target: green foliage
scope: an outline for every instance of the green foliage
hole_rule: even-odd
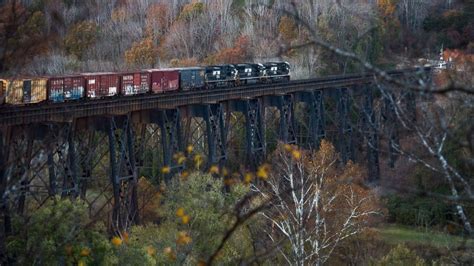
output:
[[[162,214],[166,217],[163,226],[167,227],[167,231],[174,232],[185,230],[190,230],[192,239],[192,247],[191,256],[197,259],[207,258],[217,247],[220,243],[225,231],[229,228],[229,224],[233,221],[233,215],[230,214],[231,209],[246,193],[248,189],[242,185],[234,185],[230,193],[224,193],[222,179],[216,179],[210,175],[197,173],[192,175],[184,182],[176,182],[171,185],[165,196],[166,199]],[[220,258],[225,262],[229,263],[237,256],[242,256],[249,252],[247,249],[252,246],[248,237],[248,233],[242,227],[234,236],[224,249],[223,254]],[[180,224],[176,212],[179,208],[183,208],[186,213],[191,219],[188,225]]]
[[[386,200],[386,205],[388,209],[390,220],[400,224],[408,225],[421,226],[446,225],[449,215],[449,207],[444,202],[426,197],[412,197],[404,198],[397,195],[391,195]]]
[[[55,265],[62,261],[72,264],[82,261],[90,263],[94,262],[98,264],[106,263],[110,258],[108,255],[111,247],[103,231],[92,230],[85,228],[88,223],[86,205],[82,202],[78,200],[74,201],[67,199],[54,198],[46,202],[44,206],[33,213],[29,219],[21,217],[13,217],[14,232],[18,233],[7,240],[7,249],[10,256],[15,256],[20,265]]]
[[[402,245],[398,245],[398,246],[392,249],[389,253],[376,263],[376,265],[385,266],[402,266],[406,265],[421,266],[426,265],[426,262],[412,251],[406,247]]]

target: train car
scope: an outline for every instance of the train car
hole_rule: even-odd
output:
[[[86,81],[86,90],[87,98],[96,99],[115,96],[119,94],[120,83],[120,79],[119,74],[111,72],[106,72],[102,73],[82,73]]]
[[[151,89],[152,93],[161,93],[175,91],[179,90],[180,75],[179,70],[175,69],[150,69],[146,71],[150,73],[151,85]]]
[[[197,89],[201,89],[205,88],[205,68],[201,67],[187,67],[183,68],[176,68],[179,72],[180,76],[180,90],[185,91],[193,90]]]
[[[236,70],[237,68],[238,73],[236,81],[239,84],[251,84],[260,83],[264,74],[265,67],[261,64],[253,63],[250,63],[246,64],[239,64],[235,65]]]
[[[48,78],[37,77],[32,79],[28,78],[21,79],[5,80],[5,90],[6,94],[5,101],[8,104],[18,105],[38,103],[47,100],[47,88]]]
[[[227,65],[221,65],[209,66],[205,67],[205,78],[206,84],[208,88],[223,87],[235,86],[235,82],[237,75],[237,70],[233,65],[229,64]]]
[[[77,100],[81,99],[85,97],[85,78],[82,76],[65,76],[61,77],[53,77],[49,79],[48,86],[48,97],[49,101],[54,102],[62,102],[72,100]]]
[[[265,68],[265,76],[267,81],[272,82],[285,81],[289,81],[290,79],[290,66],[288,62],[268,62],[263,64]]]
[[[120,75],[120,81],[121,85],[120,90],[120,94],[125,96],[141,94],[149,92],[150,88],[150,76],[151,76],[149,72],[143,71],[144,72],[122,73]]]

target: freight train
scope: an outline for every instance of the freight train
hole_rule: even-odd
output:
[[[286,62],[269,62],[264,64],[256,63],[217,65],[201,67],[193,67],[158,69],[148,69],[136,72],[115,73],[117,72],[85,73],[70,76],[0,79],[0,105],[23,105],[41,103],[54,103],[111,97],[130,96],[151,93],[155,94],[184,91],[223,88],[262,83],[285,82],[290,80],[290,65]]]

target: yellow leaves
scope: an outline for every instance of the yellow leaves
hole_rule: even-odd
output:
[[[122,245],[122,241],[123,242],[121,238],[117,236],[115,236],[111,239],[111,243],[115,246],[117,247]]]
[[[195,167],[197,168],[195,169],[199,169],[201,166],[203,162],[203,159],[201,155],[197,154],[198,155],[195,155],[193,159]]]
[[[185,215],[181,217],[182,223],[186,225],[187,224],[189,223],[190,219],[191,218],[187,215]]]
[[[188,224],[190,220],[190,216],[188,215],[186,215],[184,208],[181,207],[177,209],[176,214],[177,217],[181,218],[181,222],[186,225],[187,224]]]
[[[156,252],[156,249],[152,246],[147,246],[146,249],[147,254],[152,257],[155,256]]]
[[[301,159],[301,152],[298,150],[293,150],[291,153],[291,154],[293,158],[293,159],[297,160]]]
[[[287,16],[283,16],[280,20],[280,22],[278,26],[279,31],[281,36],[285,41],[290,42],[296,39],[297,35],[297,26],[294,20],[291,18]]]
[[[187,245],[191,243],[192,242],[192,238],[189,236],[187,232],[181,231],[183,232],[179,232],[178,237],[176,241],[177,244],[180,245]]]
[[[165,249],[164,247],[163,253],[167,256],[169,260],[174,261],[176,260],[176,254],[172,249],[171,247],[166,247]]]
[[[180,207],[176,212],[176,216],[181,217],[183,217],[185,215],[185,211],[184,208]]]
[[[243,180],[246,185],[247,183],[247,185],[251,183],[254,178],[254,175],[251,173],[246,173],[244,176],[244,180]]]
[[[86,247],[82,248],[82,249],[80,253],[81,258],[82,257],[86,257],[90,255],[91,253],[91,252],[90,248]]]
[[[180,177],[184,180],[189,177],[190,173],[187,171],[183,171],[180,175]]]
[[[192,145],[188,145],[186,148],[186,152],[189,154],[191,154],[193,152],[194,148]]]
[[[267,164],[265,164],[259,167],[258,168],[256,175],[257,177],[263,180],[267,180],[269,176],[270,166]]]
[[[185,153],[180,152],[175,154],[174,153],[173,157],[175,161],[176,161],[178,165],[181,165],[185,163],[186,159],[186,158],[184,154]]]
[[[171,172],[171,168],[168,166],[163,166],[161,170],[162,174],[169,174]]]
[[[214,165],[210,167],[209,172],[211,174],[218,174],[219,172],[219,167],[215,165]]]

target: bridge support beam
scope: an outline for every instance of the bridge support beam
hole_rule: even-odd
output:
[[[279,138],[283,143],[293,144],[297,144],[296,127],[295,117],[294,110],[294,103],[295,103],[293,95],[281,95],[279,96],[271,96],[274,100],[272,105],[277,107],[279,111],[280,115]]]
[[[158,111],[159,116],[157,120],[159,126],[161,130],[161,137],[163,153],[163,165],[170,168],[169,173],[164,173],[164,178],[166,183],[170,182],[173,175],[180,171],[183,167],[183,165],[178,165],[176,161],[173,160],[173,155],[177,153],[183,149],[180,118],[180,114],[179,109],[172,109],[170,110],[162,110]]]
[[[373,92],[372,87],[368,86],[364,90],[364,99],[363,112],[362,116],[364,117],[365,129],[367,140],[367,158],[369,177],[369,181],[375,181],[379,180],[380,176],[379,157],[379,147],[378,128],[378,124],[376,120],[373,105]]]
[[[320,141],[326,137],[325,126],[325,117],[324,100],[323,91],[319,90],[315,90],[317,91],[306,92],[303,94],[306,103],[308,107],[309,125],[308,133],[310,148],[319,148]]]
[[[337,112],[338,134],[338,147],[341,158],[344,164],[350,160],[354,160],[354,156],[352,134],[353,132],[350,120],[350,115],[349,111],[351,106],[349,93],[347,88],[341,88],[337,90]]]
[[[136,163],[134,158],[133,131],[129,115],[125,117],[113,117],[109,119],[109,127],[108,131],[110,164],[110,177],[113,188],[113,194],[114,200],[112,218],[112,229],[117,232],[126,231],[134,223],[138,221],[137,183]]]
[[[383,120],[385,123],[385,133],[388,137],[389,162],[389,166],[393,169],[398,158],[398,153],[396,148],[399,148],[400,143],[399,138],[398,125],[399,127],[398,120],[396,115],[394,102],[395,98],[394,94],[390,92],[386,92],[386,94],[384,97],[384,111],[382,115]]]

